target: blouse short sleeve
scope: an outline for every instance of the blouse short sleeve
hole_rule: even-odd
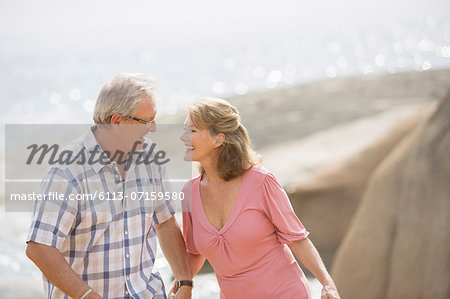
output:
[[[193,232],[192,209],[192,181],[187,183],[184,187],[182,191],[184,195],[184,200],[183,198],[182,205],[183,235],[186,245],[186,249],[189,253],[197,255],[200,254],[196,248],[193,236]]]
[[[191,212],[183,212],[182,217],[183,215],[183,234],[186,244],[186,249],[189,253],[197,255],[200,254],[197,249],[194,242],[193,237],[193,230]]]
[[[155,200],[155,204],[154,208],[153,219],[155,224],[161,224],[169,219],[175,214],[175,210],[172,201],[173,200],[159,199]],[[164,166],[158,166],[158,170],[160,179],[160,184],[156,184],[157,188],[158,188],[158,192],[162,192],[162,194],[172,193],[172,186],[168,177],[166,169]]]
[[[272,174],[268,173],[265,177],[265,180],[263,184],[263,199],[262,203],[264,212],[276,228],[276,233],[279,241],[284,244],[290,244],[295,241],[304,239],[308,237],[309,233],[296,215],[294,211],[287,195],[283,188]]]

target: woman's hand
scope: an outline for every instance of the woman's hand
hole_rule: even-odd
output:
[[[321,299],[340,299],[340,296],[334,283],[331,283],[324,286],[321,293]]]
[[[308,238],[299,240],[289,244],[290,248],[295,255],[301,262],[317,279],[320,283],[324,286],[321,293],[321,299],[340,299],[340,296],[334,283],[316,249],[310,240]]]

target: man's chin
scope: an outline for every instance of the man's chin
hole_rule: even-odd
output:
[[[142,137],[139,138],[139,139],[135,141],[136,147],[136,149],[140,150],[142,149],[145,142],[145,139]]]
[[[138,138],[133,140],[125,140],[123,144],[124,145],[129,145],[125,147],[136,150],[142,150],[143,148],[144,142],[145,144],[145,139],[141,137]]]

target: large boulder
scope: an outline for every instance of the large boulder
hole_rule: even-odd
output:
[[[422,106],[421,110],[405,118],[401,119],[383,135],[354,155],[342,161],[320,169],[311,175],[309,179],[296,186],[293,192],[289,194],[293,207],[303,223],[311,233],[310,237],[319,251],[326,265],[330,266],[336,251],[342,241],[360,201],[361,197],[369,179],[376,168],[396,146],[406,136],[415,128],[429,117],[435,108],[435,104]]]
[[[413,298],[450,298],[450,236],[449,232],[450,200],[450,94],[448,94],[432,117],[406,137],[379,166],[370,180],[361,202],[334,260],[332,274],[343,298],[388,299]]]

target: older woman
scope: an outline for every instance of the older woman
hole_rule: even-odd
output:
[[[198,272],[207,258],[214,268],[220,288],[221,298],[233,299],[246,298],[311,298],[308,283],[293,254],[305,265],[323,285],[322,298],[339,298],[339,294],[316,249],[308,237],[308,233],[294,212],[286,194],[271,172],[258,164],[260,159],[251,148],[249,137],[245,128],[241,123],[237,109],[224,100],[207,98],[189,107],[189,114],[185,122],[185,130],[180,139],[186,144],[185,161],[200,161],[200,175],[189,182],[184,189],[188,202],[183,213],[183,233],[186,241],[190,268],[192,277]]]

